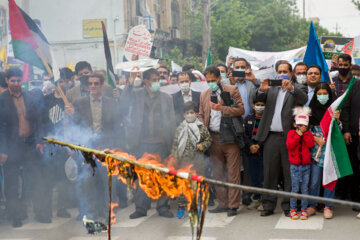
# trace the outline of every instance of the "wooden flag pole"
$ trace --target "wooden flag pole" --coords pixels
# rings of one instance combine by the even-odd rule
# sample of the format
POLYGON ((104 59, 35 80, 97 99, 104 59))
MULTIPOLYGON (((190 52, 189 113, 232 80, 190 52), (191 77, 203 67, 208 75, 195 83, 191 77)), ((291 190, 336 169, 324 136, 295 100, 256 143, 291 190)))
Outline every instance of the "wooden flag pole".
MULTIPOLYGON (((42 61, 46 69, 50 76, 50 78, 52 78, 54 77, 53 72, 49 66, 45 58, 45 57, 40 49, 41 48, 36 48, 38 49, 35 49, 38 55, 42 61)), ((57 86, 57 89, 59 93, 65 104, 65 105, 69 105, 69 102, 63 91, 60 86, 57 86)))
POLYGON ((333 84, 334 83, 330 73, 330 71, 328 71, 329 77, 331 84, 333 84))

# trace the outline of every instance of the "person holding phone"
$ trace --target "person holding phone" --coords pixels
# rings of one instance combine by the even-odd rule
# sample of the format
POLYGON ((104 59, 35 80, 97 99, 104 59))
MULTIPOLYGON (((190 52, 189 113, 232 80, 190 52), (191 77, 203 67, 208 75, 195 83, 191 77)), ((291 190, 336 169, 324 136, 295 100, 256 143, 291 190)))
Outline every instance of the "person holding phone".
MULTIPOLYGON (((234 117, 240 117, 244 112, 244 108, 242 99, 236 86, 227 85, 221 83, 221 77, 219 69, 215 66, 208 66, 205 70, 204 74, 208 83, 209 89, 201 93, 200 98, 199 120, 209 129, 212 140, 212 144, 210 148, 210 159, 214 178, 223 181, 227 181, 234 184, 240 184, 241 152, 233 132, 230 125, 224 123, 234 117), (229 105, 224 103, 225 99, 222 99, 222 96, 227 93, 232 103, 229 105)), ((228 217, 236 215, 240 204, 240 190, 234 189, 229 189, 220 186, 216 186, 216 193, 219 204, 217 208, 208 211, 214 213, 227 212, 228 217)))
MULTIPOLYGON (((292 128, 293 124, 292 117, 292 109, 297 106, 303 106, 307 101, 307 95, 298 84, 294 84, 290 81, 292 74, 292 65, 287 61, 281 60, 276 63, 275 68, 277 75, 277 79, 282 81, 280 86, 269 86, 270 79, 264 79, 261 84, 257 94, 265 99, 265 110, 261 121, 258 130, 255 140, 264 142, 264 188, 271 189, 277 189, 281 176, 283 177, 284 185, 284 190, 290 192, 291 188, 290 167, 286 145, 286 139, 288 131, 292 128)), ((277 198, 269 195, 262 195, 262 202, 264 209, 261 213, 261 216, 268 216, 273 214, 277 203, 277 198)), ((289 212, 290 208, 289 199, 284 198, 281 205, 285 215, 289 217, 289 212)))

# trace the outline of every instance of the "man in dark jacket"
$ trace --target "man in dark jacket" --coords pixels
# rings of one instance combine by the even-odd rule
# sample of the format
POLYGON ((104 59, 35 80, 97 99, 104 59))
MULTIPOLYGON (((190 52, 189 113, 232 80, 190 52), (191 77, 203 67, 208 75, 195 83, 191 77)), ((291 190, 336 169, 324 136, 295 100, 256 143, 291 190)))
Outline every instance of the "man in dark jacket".
POLYGON ((350 189, 351 199, 353 201, 360 202, 359 186, 360 188, 360 172, 359 168, 360 166, 357 151, 359 144, 359 131, 360 109, 360 82, 356 81, 354 84, 349 96, 342 109, 340 117, 343 127, 344 138, 346 143, 348 147, 348 151, 353 171, 353 175, 346 177, 348 184, 347 184, 350 189))
POLYGON ((176 117, 176 125, 178 126, 184 119, 183 111, 184 103, 192 101, 196 104, 197 111, 198 111, 200 100, 200 92, 198 92, 191 90, 191 81, 190 72, 180 72, 177 76, 177 83, 180 89, 181 90, 173 94, 172 95, 174 104, 174 108, 176 117))
POLYGON ((2 114, 0 114, 0 163, 4 163, 5 183, 6 181, 5 192, 7 200, 6 205, 8 216, 12 221, 13 227, 22 227, 22 220, 21 216, 25 214, 20 210, 24 204, 24 194, 22 191, 19 198, 19 190, 21 186, 19 179, 21 175, 21 168, 29 178, 24 183, 26 188, 28 188, 34 208, 35 218, 38 222, 51 223, 51 208, 49 198, 49 194, 45 194, 46 187, 41 175, 43 165, 40 159, 43 152, 43 145, 41 144, 42 130, 42 124, 41 111, 38 105, 41 105, 31 93, 21 89, 22 79, 22 71, 18 68, 10 68, 7 72, 6 81, 9 89, 0 95, 0 109, 2 109, 2 114))

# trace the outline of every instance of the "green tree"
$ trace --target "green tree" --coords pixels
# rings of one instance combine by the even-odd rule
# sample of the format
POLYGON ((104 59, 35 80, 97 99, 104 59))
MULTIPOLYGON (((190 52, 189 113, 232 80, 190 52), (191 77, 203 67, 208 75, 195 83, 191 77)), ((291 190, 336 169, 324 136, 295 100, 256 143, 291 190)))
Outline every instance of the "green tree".
POLYGON ((352 0, 353 3, 358 9, 360 12, 360 0, 352 0))
POLYGON ((182 53, 178 47, 176 46, 167 53, 166 52, 165 58, 163 62, 170 70, 171 68, 171 61, 173 61, 177 64, 181 66, 183 66, 187 64, 194 65, 196 69, 202 71, 203 69, 201 56, 198 56, 184 57, 182 53))

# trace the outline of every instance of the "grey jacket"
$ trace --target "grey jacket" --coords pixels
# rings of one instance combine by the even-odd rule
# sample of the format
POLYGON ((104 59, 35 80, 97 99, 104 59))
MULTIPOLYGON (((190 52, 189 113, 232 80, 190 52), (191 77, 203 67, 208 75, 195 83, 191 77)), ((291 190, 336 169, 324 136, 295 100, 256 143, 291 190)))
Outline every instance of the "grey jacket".
MULTIPOLYGON (((294 119, 293 116, 293 108, 297 106, 303 106, 307 101, 307 93, 303 86, 298 85, 300 84, 295 84, 293 92, 288 91, 285 96, 281 116, 283 131, 286 137, 288 131, 292 128, 294 119)), ((270 131, 270 128, 275 110, 275 107, 279 89, 278 87, 271 87, 270 89, 264 92, 257 92, 258 95, 265 95, 265 110, 259 126, 256 138, 257 141, 265 141, 270 131)))

